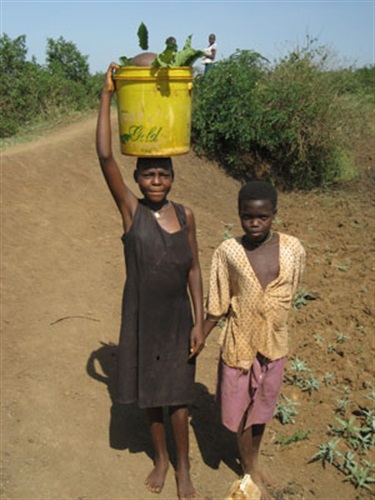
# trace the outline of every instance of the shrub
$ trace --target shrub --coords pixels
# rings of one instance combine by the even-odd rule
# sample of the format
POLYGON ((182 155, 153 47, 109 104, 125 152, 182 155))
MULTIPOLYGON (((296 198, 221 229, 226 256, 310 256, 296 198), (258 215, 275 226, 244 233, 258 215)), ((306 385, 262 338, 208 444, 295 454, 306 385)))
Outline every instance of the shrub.
POLYGON ((325 70, 326 55, 323 48, 315 46, 315 40, 308 40, 306 46, 293 52, 275 63, 272 68, 260 54, 247 51, 238 51, 228 59, 217 63, 208 76, 196 78, 193 112, 193 139, 196 151, 217 159, 232 176, 244 180, 255 178, 267 178, 287 188, 296 187, 306 189, 330 184, 339 176, 341 163, 351 161, 346 158, 342 129, 345 117, 337 86, 332 84, 332 75, 325 70))
POLYGON ((0 38, 0 82, 2 90, 0 101, 2 112, 2 118, 0 128, 0 137, 9 137, 21 131, 30 124, 34 123, 41 119, 54 118, 72 112, 83 111, 97 106, 103 81, 103 74, 89 75, 86 56, 81 56, 79 52, 71 42, 66 42, 60 37, 55 43, 52 39, 48 41, 48 64, 44 66, 37 64, 34 58, 30 61, 26 60, 27 51, 26 38, 23 34, 13 40, 4 33, 0 38))
POLYGON ((193 97, 192 139, 198 154, 204 153, 212 158, 218 159, 223 166, 227 168, 234 177, 243 178, 246 174, 246 166, 243 162, 243 158, 256 144, 256 136, 252 123, 254 112, 252 105, 254 92, 262 74, 266 71, 267 60, 255 52, 238 50, 226 60, 220 61, 204 77, 196 76, 193 97))

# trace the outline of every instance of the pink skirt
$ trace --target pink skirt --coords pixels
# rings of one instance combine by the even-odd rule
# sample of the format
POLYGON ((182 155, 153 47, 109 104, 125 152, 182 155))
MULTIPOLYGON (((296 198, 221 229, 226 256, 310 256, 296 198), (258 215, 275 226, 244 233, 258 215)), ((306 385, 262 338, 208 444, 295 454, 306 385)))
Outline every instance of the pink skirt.
POLYGON ((221 358, 219 362, 216 395, 216 399, 221 407, 221 416, 223 425, 233 432, 238 432, 241 424, 244 419, 244 429, 256 424, 264 424, 270 422, 273 418, 282 383, 286 357, 273 361, 269 361, 258 353, 250 370, 246 372, 236 368, 231 368, 224 363, 221 358))

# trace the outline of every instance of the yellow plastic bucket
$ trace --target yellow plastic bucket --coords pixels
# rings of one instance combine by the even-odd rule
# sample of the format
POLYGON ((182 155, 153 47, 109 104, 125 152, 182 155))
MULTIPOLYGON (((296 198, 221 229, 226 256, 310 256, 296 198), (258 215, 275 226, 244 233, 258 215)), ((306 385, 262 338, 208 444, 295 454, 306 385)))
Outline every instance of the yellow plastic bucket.
POLYGON ((190 150, 191 115, 192 67, 155 68, 149 67, 124 66, 119 68, 115 73, 120 141, 122 154, 141 157, 153 156, 157 157, 178 155, 186 153, 190 150))

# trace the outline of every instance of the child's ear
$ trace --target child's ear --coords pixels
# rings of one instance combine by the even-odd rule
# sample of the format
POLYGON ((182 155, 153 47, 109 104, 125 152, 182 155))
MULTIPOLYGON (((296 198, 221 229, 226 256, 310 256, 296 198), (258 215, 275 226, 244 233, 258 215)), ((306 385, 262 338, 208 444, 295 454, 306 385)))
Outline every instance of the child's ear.
POLYGON ((278 211, 276 207, 273 212, 273 217, 276 217, 278 211))
POLYGON ((138 185, 139 178, 139 174, 138 170, 134 170, 133 175, 134 180, 138 185))

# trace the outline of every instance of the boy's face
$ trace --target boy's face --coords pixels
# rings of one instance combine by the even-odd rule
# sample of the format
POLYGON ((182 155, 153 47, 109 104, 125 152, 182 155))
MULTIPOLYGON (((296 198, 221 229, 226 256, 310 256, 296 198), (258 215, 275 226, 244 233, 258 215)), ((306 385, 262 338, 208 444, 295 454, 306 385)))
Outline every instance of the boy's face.
POLYGON ((167 168, 149 168, 135 171, 135 179, 138 184, 141 191, 145 198, 154 203, 160 203, 166 198, 171 188, 173 180, 173 171, 167 168))
POLYGON ((275 216, 277 211, 273 206, 270 200, 245 200, 241 202, 239 214, 242 227, 250 242, 258 244, 264 240, 268 236, 275 216))

